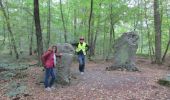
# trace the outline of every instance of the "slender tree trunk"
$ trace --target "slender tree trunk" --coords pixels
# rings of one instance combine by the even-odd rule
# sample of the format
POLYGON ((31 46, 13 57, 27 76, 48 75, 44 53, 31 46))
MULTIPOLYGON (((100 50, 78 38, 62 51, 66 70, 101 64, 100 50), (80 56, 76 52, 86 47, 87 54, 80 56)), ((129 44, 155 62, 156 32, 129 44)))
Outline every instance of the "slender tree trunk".
POLYGON ((76 9, 74 9, 74 26, 73 24, 74 28, 74 39, 77 40, 77 16, 76 9))
POLYGON ((3 19, 3 38, 4 36, 3 43, 0 45, 5 45, 6 36, 6 32, 5 21, 3 19))
MULTIPOLYGON (((166 48, 166 49, 163 55, 162 60, 164 63, 166 55, 168 51, 170 43, 170 37, 167 45, 166 48)), ((169 36, 170 34, 170 27, 169 29, 169 36)))
POLYGON ((134 14, 134 31, 136 31, 138 25, 140 14, 140 1, 142 0, 133 1, 135 2, 136 5, 137 3, 138 10, 136 14, 134 14))
MULTIPOLYGON (((92 44, 91 43, 92 36, 91 38, 92 35, 91 34, 91 26, 92 18, 93 14, 92 16, 93 12, 93 0, 91 0, 90 14, 88 24, 89 24, 88 27, 88 43, 92 44)), ((90 53, 89 57, 91 57, 92 46, 91 44, 90 53)))
POLYGON ((38 61, 39 61, 38 65, 41 65, 41 56, 43 53, 43 45, 42 38, 41 27, 40 23, 39 10, 39 0, 34 0, 34 15, 35 25, 36 31, 37 45, 38 57, 38 61))
MULTIPOLYGON (((90 56, 94 56, 94 40, 93 42, 94 38, 94 28, 91 28, 91 31, 90 36, 91 34, 90 38, 91 36, 90 43, 90 47, 91 45, 90 52, 90 56)), ((91 26, 94 27, 94 19, 92 15, 92 20, 93 18, 91 26)))
POLYGON ((154 21, 155 35, 155 60, 156 64, 161 64, 162 63, 161 59, 162 61, 161 56, 161 23, 159 10, 159 6, 158 2, 159 4, 158 0, 154 0, 154 21))
MULTIPOLYGON (((113 16, 112 12, 113 8, 111 3, 110 8, 110 35, 109 44, 109 48, 107 56, 107 61, 109 59, 110 53, 112 49, 113 39, 113 35, 114 37, 113 32, 114 29, 113 16)), ((115 40, 114 39, 114 41, 115 41, 115 40)))
MULTIPOLYGON (((143 20, 140 20, 140 53, 143 54, 143 20)), ((145 17, 141 16, 140 15, 142 15, 143 11, 142 7, 143 9, 143 5, 140 5, 142 2, 143 4, 143 1, 139 1, 141 2, 137 2, 139 3, 139 16, 140 16, 139 18, 141 19, 145 19, 143 18, 145 17)), ((145 10, 145 6, 144 4, 144 8, 145 10)))
POLYGON ((62 20, 64 31, 64 37, 66 44, 68 42, 67 39, 67 31, 65 25, 64 17, 62 7, 62 1, 60 0, 60 9, 62 20))
POLYGON ((0 5, 3 13, 6 20, 7 26, 10 36, 10 41, 11 39, 13 49, 16 55, 16 59, 19 59, 19 55, 17 49, 15 40, 13 34, 13 32, 12 32, 10 23, 9 18, 6 13, 5 10, 4 6, 3 5, 2 0, 0 0, 0 5))
POLYGON ((99 14, 97 25, 96 31, 95 34, 96 32, 94 39, 93 46, 94 44, 93 51, 95 55, 96 43, 99 31, 100 25, 100 16, 99 14))
POLYGON ((105 56, 106 52, 105 54, 106 43, 105 45, 106 37, 106 22, 105 20, 104 27, 104 33, 103 46, 103 57, 105 60, 105 56))
POLYGON ((47 41, 46 45, 47 47, 45 48, 48 48, 50 43, 50 36, 51 32, 50 34, 51 22, 51 11, 50 7, 51 3, 51 0, 48 0, 48 11, 47 24, 47 41))
POLYGON ((148 22, 147 12, 146 14, 147 10, 146 5, 146 0, 144 0, 145 2, 145 9, 144 7, 145 11, 144 15, 145 17, 145 22, 147 29, 147 34, 149 47, 149 54, 151 61, 152 62, 153 62, 153 58, 152 54, 153 56, 152 52, 152 48, 151 39, 149 27, 148 22))
MULTIPOLYGON (((168 42, 164 53, 162 59, 163 63, 165 60, 165 58, 169 48, 170 42, 170 24, 168 24, 168 29, 169 27, 168 31, 169 29, 169 41, 168 42)), ((166 18, 167 16, 166 20, 167 18, 167 23, 169 23, 169 19, 168 8, 167 10, 168 5, 166 5, 166 18)), ((167 0, 166 2, 168 2, 167 0)))
POLYGON ((33 28, 34 22, 32 22, 31 31, 30 36, 30 40, 29 51, 29 55, 32 55, 33 49, 32 51, 33 39, 34 27, 33 28))

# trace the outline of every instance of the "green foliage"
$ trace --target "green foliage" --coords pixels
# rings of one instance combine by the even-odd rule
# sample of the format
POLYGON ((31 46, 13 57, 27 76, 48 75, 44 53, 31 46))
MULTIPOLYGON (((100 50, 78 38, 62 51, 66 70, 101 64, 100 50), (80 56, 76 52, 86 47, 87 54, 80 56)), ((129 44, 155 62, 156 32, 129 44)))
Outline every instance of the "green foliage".
MULTIPOLYGON (((145 7, 145 2, 140 0, 93 0, 93 8, 92 27, 91 25, 92 31, 94 37, 97 31, 98 33, 96 43, 96 55, 103 55, 104 53, 109 51, 110 28, 111 16, 112 15, 113 24, 115 39, 117 39, 124 32, 136 30, 140 35, 140 37, 138 53, 148 54, 148 40, 151 40, 151 44, 154 49, 154 31, 153 12, 152 1, 146 0, 146 10, 145 7), (148 29, 146 26, 145 20, 149 21, 148 22, 148 29), (148 39, 148 30, 150 35, 150 39, 148 39), (110 11, 112 6, 112 12, 110 11), (144 17, 146 12, 146 18, 144 17)), ((30 37, 33 31, 33 49, 36 49, 36 45, 35 28, 31 26, 34 26, 33 15, 33 8, 34 10, 33 0, 12 0, 4 1, 2 0, 5 6, 5 10, 9 15, 10 22, 12 29, 17 45, 18 50, 25 50, 27 53, 29 49, 30 37)), ((79 36, 84 36, 88 40, 88 25, 90 10, 90 0, 62 0, 63 13, 67 31, 68 42, 77 41, 79 36), (75 19, 77 23, 74 23, 75 19), (74 26, 76 24, 76 29, 74 26)), ((51 0, 51 7, 50 5, 51 13, 51 30, 50 28, 51 35, 51 39, 50 44, 55 44, 59 42, 64 42, 64 31, 61 18, 60 5, 59 1, 55 0, 51 0)), ((169 39, 169 30, 170 24, 169 25, 170 17, 168 10, 169 8, 168 4, 170 3, 169 1, 161 1, 160 8, 162 16, 162 48, 164 52, 169 39)), ((47 39, 47 29, 48 7, 48 0, 40 0, 39 3, 41 26, 42 29, 44 46, 47 39)), ((0 9, 0 43, 5 35, 5 45, 9 45, 8 30, 5 24, 5 31, 3 26, 5 20, 2 12, 0 9)), ((6 50, 6 47, 3 45, 6 50)))
POLYGON ((0 73, 0 77, 1 75, 0 79, 3 80, 9 80, 13 78, 16 74, 12 72, 6 71, 4 71, 0 73))
POLYGON ((20 94, 22 94, 26 92, 27 87, 22 83, 18 83, 14 81, 15 82, 11 82, 8 86, 8 92, 7 90, 6 95, 10 97, 14 97, 20 94))
POLYGON ((165 86, 170 87, 170 81, 163 79, 159 79, 158 82, 159 84, 165 86))

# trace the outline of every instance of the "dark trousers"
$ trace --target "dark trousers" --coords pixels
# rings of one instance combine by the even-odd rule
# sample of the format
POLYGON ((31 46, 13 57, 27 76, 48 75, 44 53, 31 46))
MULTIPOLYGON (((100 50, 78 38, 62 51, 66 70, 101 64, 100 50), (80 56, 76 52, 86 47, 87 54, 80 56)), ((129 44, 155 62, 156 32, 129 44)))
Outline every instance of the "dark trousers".
POLYGON ((44 81, 45 88, 50 87, 53 85, 56 77, 55 78, 54 68, 46 68, 45 71, 45 83, 44 81), (51 80, 49 82, 50 77, 51 75, 51 80))
POLYGON ((79 70, 80 72, 84 72, 85 66, 85 55, 83 54, 79 54, 78 56, 79 66, 79 70))

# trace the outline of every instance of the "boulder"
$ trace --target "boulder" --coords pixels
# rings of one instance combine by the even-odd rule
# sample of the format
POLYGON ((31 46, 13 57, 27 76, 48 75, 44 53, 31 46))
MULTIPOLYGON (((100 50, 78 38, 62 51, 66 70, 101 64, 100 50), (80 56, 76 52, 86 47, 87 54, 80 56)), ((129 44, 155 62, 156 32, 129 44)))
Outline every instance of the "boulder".
POLYGON ((57 46, 58 51, 56 52, 61 53, 62 53, 62 56, 61 57, 57 57, 56 72, 57 79, 57 83, 64 85, 70 84, 70 78, 71 76, 70 71, 70 67, 71 67, 74 55, 74 51, 75 53, 74 49, 71 44, 65 43, 58 43, 57 46))
POLYGON ((114 52, 114 57, 113 64, 110 66, 105 69, 107 70, 125 70, 123 69, 130 71, 139 71, 135 64, 135 57, 138 46, 138 41, 139 37, 137 33, 133 32, 125 32, 127 33, 123 33, 123 35, 116 40, 113 46, 114 52))

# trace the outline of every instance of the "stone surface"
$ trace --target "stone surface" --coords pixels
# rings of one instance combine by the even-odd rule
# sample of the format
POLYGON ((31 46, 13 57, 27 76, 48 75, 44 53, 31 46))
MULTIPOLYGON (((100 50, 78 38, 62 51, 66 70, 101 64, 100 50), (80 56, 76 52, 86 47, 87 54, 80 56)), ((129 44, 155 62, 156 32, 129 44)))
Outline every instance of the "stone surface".
POLYGON ((60 44, 61 43, 57 44, 58 52, 58 53, 62 53, 61 59, 60 57, 57 57, 56 71, 57 79, 57 83, 64 85, 70 84, 70 77, 71 77, 70 73, 70 69, 73 59, 74 55, 74 51, 75 52, 73 47, 71 47, 73 46, 67 43, 62 43, 60 44))
POLYGON ((106 70, 125 70, 123 69, 130 71, 138 71, 138 69, 135 65, 135 57, 138 46, 138 41, 139 37, 138 34, 137 34, 134 32, 126 32, 128 33, 123 33, 123 35, 116 40, 113 46, 114 52, 114 60, 112 66, 106 68, 106 70))
POLYGON ((57 52, 60 53, 65 53, 74 54, 75 52, 75 51, 72 45, 68 43, 58 43, 57 46, 57 52))
POLYGON ((166 74, 168 75, 165 77, 166 80, 170 82, 170 74, 166 74))
POLYGON ((170 87, 170 74, 168 74, 163 78, 158 80, 158 83, 161 85, 165 86, 170 87))

